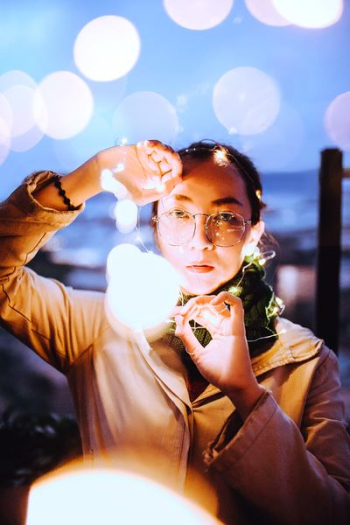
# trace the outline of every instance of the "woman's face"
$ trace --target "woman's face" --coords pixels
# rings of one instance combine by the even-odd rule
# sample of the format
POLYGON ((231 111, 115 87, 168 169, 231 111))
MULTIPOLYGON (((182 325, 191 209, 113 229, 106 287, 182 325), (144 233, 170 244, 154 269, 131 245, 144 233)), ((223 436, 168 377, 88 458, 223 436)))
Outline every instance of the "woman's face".
MULTIPOLYGON (((242 264, 244 257, 243 247, 251 243, 257 244, 263 231, 264 223, 260 222, 253 226, 247 224, 243 237, 237 244, 231 247, 219 247, 212 244, 206 236, 204 228, 206 217, 201 215, 196 217, 196 230, 192 239, 181 246, 174 246, 167 244, 161 236, 157 236, 157 244, 162 254, 180 274, 182 279, 182 288, 185 293, 194 295, 209 294, 236 275, 242 264)), ((183 181, 174 188, 170 195, 160 200, 158 204, 158 215, 174 209, 185 210, 193 214, 201 213, 210 214, 226 211, 231 211, 241 215, 246 221, 251 219, 251 207, 242 178, 231 165, 221 166, 212 159, 202 161, 190 160, 185 163, 183 181)))

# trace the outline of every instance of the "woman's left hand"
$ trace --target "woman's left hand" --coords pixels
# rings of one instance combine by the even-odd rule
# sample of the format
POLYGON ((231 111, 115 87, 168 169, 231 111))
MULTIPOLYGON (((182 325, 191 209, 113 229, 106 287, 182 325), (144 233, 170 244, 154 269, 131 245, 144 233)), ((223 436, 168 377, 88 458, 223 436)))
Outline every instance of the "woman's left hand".
POLYGON ((201 374, 212 384, 216 386, 232 400, 243 419, 247 416, 264 390, 258 383, 252 370, 248 345, 245 333, 244 318, 244 312, 241 300, 228 292, 222 292, 215 296, 199 296, 192 299, 182 308, 178 312, 175 319, 177 325, 175 333, 183 342, 188 353, 191 357, 201 374), (192 319, 210 332, 212 339, 206 347, 202 346, 195 336, 189 323, 192 319), (226 306, 230 304, 230 309, 226 306))

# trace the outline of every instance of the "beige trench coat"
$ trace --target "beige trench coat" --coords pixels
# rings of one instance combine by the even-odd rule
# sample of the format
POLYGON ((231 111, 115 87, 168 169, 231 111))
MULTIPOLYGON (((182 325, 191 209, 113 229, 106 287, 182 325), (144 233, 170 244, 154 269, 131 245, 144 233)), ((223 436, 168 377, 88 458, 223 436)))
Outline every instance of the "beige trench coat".
POLYGON ((270 523, 281 524, 350 524, 350 446, 344 423, 336 356, 308 330, 283 319, 277 321, 279 340, 265 353, 252 360, 253 371, 266 390, 243 425, 230 401, 212 384, 191 404, 186 386, 186 371, 178 354, 159 339, 150 346, 126 340, 112 329, 106 318, 103 293, 74 290, 54 280, 41 277, 24 266, 58 229, 68 225, 79 212, 63 212, 41 207, 31 195, 32 191, 51 177, 50 173, 44 171, 29 178, 0 207, 0 324, 66 376, 74 401, 85 454, 93 462, 100 457, 117 465, 140 471, 196 499, 224 522, 236 524, 270 523))

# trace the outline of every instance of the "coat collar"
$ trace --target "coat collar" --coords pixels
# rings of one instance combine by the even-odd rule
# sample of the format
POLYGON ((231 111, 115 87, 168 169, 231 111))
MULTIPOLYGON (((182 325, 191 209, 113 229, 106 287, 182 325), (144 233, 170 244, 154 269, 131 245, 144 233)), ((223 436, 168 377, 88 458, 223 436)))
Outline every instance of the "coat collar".
POLYGON ((270 370, 278 367, 287 364, 305 361, 318 354, 321 348, 323 341, 315 337, 313 333, 308 329, 293 323, 286 319, 277 318, 275 327, 278 335, 278 339, 270 349, 254 358, 252 358, 252 366, 254 374, 258 376, 270 370))

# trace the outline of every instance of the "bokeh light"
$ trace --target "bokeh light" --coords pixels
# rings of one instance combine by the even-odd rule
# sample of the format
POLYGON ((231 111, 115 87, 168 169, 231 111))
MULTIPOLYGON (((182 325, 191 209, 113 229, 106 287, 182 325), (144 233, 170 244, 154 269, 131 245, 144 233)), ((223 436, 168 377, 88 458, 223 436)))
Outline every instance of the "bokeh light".
POLYGON ((0 112, 0 165, 4 162, 8 155, 10 150, 10 142, 11 144, 10 135, 10 130, 7 124, 3 118, 2 120, 1 114, 0 112))
POLYGON ((233 5, 233 0, 164 0, 164 7, 170 18, 179 25, 185 28, 193 30, 205 30, 218 25, 229 15, 233 5))
POLYGON ((138 216, 138 209, 136 204, 132 200, 128 199, 124 199, 117 202, 114 208, 114 217, 115 215, 117 229, 124 234, 132 232, 135 228, 137 224, 138 216))
POLYGON ((329 136, 336 145, 343 150, 350 151, 350 90, 336 97, 327 108, 325 115, 325 127, 329 136))
POLYGON ((127 19, 119 16, 110 15, 98 17, 86 24, 77 36, 74 46, 74 56, 75 62, 79 70, 87 77, 96 81, 109 81, 117 79, 128 73, 134 66, 139 56, 140 50, 140 39, 137 31, 134 25, 127 19))
POLYGON ((58 71, 45 77, 38 87, 35 102, 35 113, 37 124, 44 133, 54 139, 66 139, 72 137, 80 132, 87 125, 91 118, 93 110, 93 98, 90 90, 86 83, 78 76, 68 71, 58 71))
POLYGON ((35 89, 24 85, 15 85, 3 91, 3 95, 7 100, 12 110, 13 121, 11 131, 12 138, 21 135, 22 135, 30 130, 35 124, 34 107, 35 89))
POLYGON ((299 113, 292 107, 285 103, 281 107, 277 118, 267 130, 260 134, 252 136, 240 136, 238 149, 250 156, 259 167, 259 169, 265 172, 270 171, 276 171, 282 169, 288 169, 300 152, 305 142, 306 131, 304 123, 299 113))
POLYGON ((7 125, 10 139, 9 147, 12 151, 21 152, 29 150, 39 142, 43 135, 42 131, 37 127, 34 112, 34 107, 36 92, 36 83, 30 76, 23 72, 18 70, 11 70, 0 76, 0 115, 7 125))
POLYGON ((10 70, 0 75, 0 93, 14 86, 19 85, 34 88, 36 87, 36 83, 32 77, 23 71, 19 70, 10 70))
POLYGON ((76 467, 70 471, 66 469, 44 478, 35 483, 30 490, 26 525, 97 525, 113 525, 117 523, 133 525, 139 523, 153 525, 212 525, 219 522, 203 510, 192 503, 161 485, 143 477, 102 467, 94 469, 80 468, 76 467))
POLYGON ((13 122, 13 115, 11 106, 8 101, 6 97, 0 92, 0 117, 5 124, 9 131, 8 132, 9 136, 11 136, 11 130, 13 122))
POLYGON ((115 110, 117 106, 125 95, 127 84, 127 76, 121 77, 123 78, 108 82, 98 82, 88 81, 88 84, 92 92, 94 99, 95 110, 94 111, 95 114, 107 117, 115 110))
POLYGON ((306 28, 324 28, 332 25, 339 21, 342 15, 344 6, 342 0, 273 0, 274 5, 283 18, 288 20, 293 24, 306 28))
POLYGON ((251 67, 239 67, 229 71, 222 76, 214 87, 213 98, 213 105, 215 114, 217 118, 225 127, 230 134, 252 135, 263 132, 273 123, 277 116, 280 108, 280 94, 279 89, 275 81, 269 76, 261 70, 251 67))
POLYGON ((179 124, 177 114, 175 109, 167 99, 155 92, 145 91, 134 93, 126 97, 118 106, 113 116, 113 122, 112 124, 115 136, 120 137, 127 136, 129 143, 136 143, 143 140, 147 137, 151 139, 158 139, 165 143, 170 144, 174 141, 179 130, 179 124))
POLYGON ((113 327, 120 333, 121 325, 137 331, 156 328, 162 325, 171 313, 178 299, 180 280, 177 273, 167 260, 160 256, 152 253, 143 253, 124 246, 113 252, 113 264, 108 262, 108 277, 109 281, 106 296, 106 310, 107 316, 113 327))
POLYGON ((285 26, 291 23, 283 17, 278 11, 275 6, 273 0, 245 0, 246 7, 255 18, 259 21, 267 25, 276 26, 285 26))
POLYGON ((70 139, 66 140, 55 141, 53 145, 53 150, 63 169, 70 171, 76 168, 99 151, 109 147, 114 144, 115 137, 111 125, 101 116, 94 115, 91 119, 86 127, 79 133, 70 139))
POLYGON ((44 135, 43 131, 35 125, 25 133, 19 136, 13 137, 11 141, 11 150, 17 152, 23 152, 27 151, 37 145, 43 137, 44 135))

